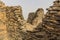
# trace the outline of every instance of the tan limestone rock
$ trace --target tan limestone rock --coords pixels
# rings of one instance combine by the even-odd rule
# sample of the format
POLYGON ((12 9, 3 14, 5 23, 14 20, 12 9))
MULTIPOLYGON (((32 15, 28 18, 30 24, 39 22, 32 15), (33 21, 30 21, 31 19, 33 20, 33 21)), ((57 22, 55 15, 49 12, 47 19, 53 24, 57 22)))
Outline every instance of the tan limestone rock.
POLYGON ((39 8, 36 12, 36 14, 35 12, 36 17, 33 21, 32 24, 36 26, 40 23, 41 23, 44 16, 44 10, 41 8, 39 8))

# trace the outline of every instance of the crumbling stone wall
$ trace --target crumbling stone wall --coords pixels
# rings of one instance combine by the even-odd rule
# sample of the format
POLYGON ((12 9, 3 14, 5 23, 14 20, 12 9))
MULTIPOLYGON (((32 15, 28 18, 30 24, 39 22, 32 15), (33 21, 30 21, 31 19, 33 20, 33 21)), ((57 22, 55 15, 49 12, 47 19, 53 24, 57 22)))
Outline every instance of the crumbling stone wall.
POLYGON ((20 21, 24 20, 23 16, 22 15, 22 8, 19 6, 5 6, 3 2, 0 2, 0 40, 22 40, 20 39, 22 38, 17 36, 21 36, 19 32, 18 31, 19 31, 22 24, 22 22, 20 21), (17 29, 18 29, 19 30, 17 30, 17 29))
POLYGON ((60 6, 60 1, 58 0, 54 1, 54 2, 53 6, 49 6, 51 7, 47 9, 49 11, 45 14, 47 15, 44 15, 44 10, 41 8, 39 8, 35 11, 37 12, 33 12, 29 13, 27 21, 26 19, 25 21, 22 14, 22 10, 21 6, 4 6, 6 5, 2 2, 0 2, 0 40, 60 40, 60 18, 59 20, 60 14, 60 8, 59 10, 60 6))
POLYGON ((39 8, 35 11, 37 12, 30 13, 28 16, 27 22, 28 22, 33 25, 37 26, 38 24, 42 22, 42 19, 44 15, 44 10, 42 8, 39 8))
POLYGON ((12 7, 6 7, 6 9, 7 11, 6 11, 6 17, 7 17, 7 31, 10 38, 9 39, 11 40, 21 40, 21 37, 20 37, 21 36, 20 33, 18 32, 20 30, 19 27, 21 27, 21 22, 19 21, 24 20, 22 16, 22 11, 20 6, 14 6, 14 7, 12 6, 12 7), (10 9, 10 10, 9 10, 10 9), (18 31, 17 30, 18 30, 18 31), (19 37, 18 36, 19 36, 19 37))
MULTIPOLYGON (((4 3, 3 4, 4 6, 1 6, 0 9, 2 11, 0 13, 1 14, 1 17, 0 18, 2 20, 2 23, 1 24, 4 22, 5 24, 3 24, 2 26, 0 26, 1 27, 3 26, 4 28, 3 30, 5 31, 1 33, 2 34, 2 36, 0 36, 0 38, 1 40, 30 40, 30 37, 32 37, 33 39, 32 40, 35 40, 34 37, 33 37, 34 35, 32 35, 33 33, 32 34, 30 33, 32 31, 32 32, 35 31, 35 28, 37 28, 38 25, 34 25, 34 22, 36 24, 36 22, 34 20, 36 20, 36 21, 39 20, 39 23, 37 23, 37 24, 40 24, 40 21, 42 21, 42 19, 41 20, 39 18, 40 16, 39 16, 41 14, 43 15, 43 10, 42 9, 38 9, 36 13, 33 14, 32 16, 31 19, 29 19, 30 17, 29 16, 27 21, 26 20, 25 21, 22 14, 22 10, 20 6, 5 6, 4 3), (29 20, 32 20, 30 24, 29 20), (40 13, 41 11, 42 10, 42 13, 40 13), (4 37, 3 35, 5 35, 4 37), (29 38, 27 39, 27 37, 29 38), (5 33, 5 34, 2 33, 5 33), (35 15, 33 16, 33 15, 35 15), (31 31, 29 32, 29 31, 31 31), (26 38, 26 39, 25 39, 26 38)), ((41 16, 41 17, 43 17, 41 16)), ((29 14, 30 15, 30 14, 29 14)))

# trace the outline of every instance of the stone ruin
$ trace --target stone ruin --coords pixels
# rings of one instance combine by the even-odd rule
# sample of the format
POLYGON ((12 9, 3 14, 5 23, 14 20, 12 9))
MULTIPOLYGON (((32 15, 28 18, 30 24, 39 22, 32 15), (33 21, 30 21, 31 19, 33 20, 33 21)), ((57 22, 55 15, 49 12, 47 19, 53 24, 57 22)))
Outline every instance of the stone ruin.
POLYGON ((20 6, 6 6, 1 0, 0 3, 0 40, 60 40, 60 18, 59 20, 60 14, 60 8, 59 10, 60 6, 60 0, 57 0, 53 2, 53 5, 46 9, 49 10, 45 13, 47 14, 44 14, 44 10, 41 8, 39 8, 35 11, 37 12, 30 12, 28 16, 27 20, 25 20, 22 14, 22 7, 20 6))

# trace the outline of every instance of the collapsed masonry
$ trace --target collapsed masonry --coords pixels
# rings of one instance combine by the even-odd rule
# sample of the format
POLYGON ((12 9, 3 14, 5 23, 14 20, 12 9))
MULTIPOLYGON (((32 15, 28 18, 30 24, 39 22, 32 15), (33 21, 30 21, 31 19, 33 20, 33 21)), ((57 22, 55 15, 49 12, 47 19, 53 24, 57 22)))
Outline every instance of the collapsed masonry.
POLYGON ((51 7, 47 9, 49 11, 45 14, 47 15, 44 15, 44 10, 41 8, 40 8, 35 12, 33 12, 29 13, 28 18, 27 20, 24 20, 24 18, 22 14, 22 10, 21 6, 7 6, 2 2, 0 0, 0 40, 60 40, 60 18, 59 20, 60 14, 60 0, 56 0, 56 2, 55 0, 53 6, 49 6, 51 7))
POLYGON ((60 18, 59 20, 60 16, 60 0, 57 0, 53 2, 55 3, 51 6, 49 6, 51 7, 47 9, 48 11, 42 20, 42 24, 40 24, 36 27, 34 31, 27 31, 30 33, 30 37, 25 40, 60 40, 60 18))
MULTIPOLYGON (((25 38, 23 37, 25 32, 27 32, 27 31, 33 31, 35 27, 36 28, 39 23, 42 22, 43 10, 42 8, 37 10, 36 13, 34 14, 34 19, 33 20, 32 23, 29 22, 29 20, 31 20, 31 19, 29 19, 30 17, 29 17, 27 21, 26 20, 25 21, 22 14, 22 9, 21 6, 7 6, 3 2, 0 1, 0 40, 21 40, 25 38), (40 20, 39 18, 41 18, 40 20), (40 16, 41 15, 41 17, 40 16), (38 20, 38 21, 37 20, 38 20), (37 23, 36 23, 37 22, 37 23)), ((30 15, 30 14, 29 14, 30 15)))
POLYGON ((59 20, 60 16, 60 0, 57 0, 52 3, 54 3, 52 7, 51 5, 48 9, 47 7, 48 12, 46 13, 45 18, 44 17, 42 24, 43 22, 42 26, 46 29, 47 35, 46 37, 49 38, 46 40, 60 40, 60 18, 59 20))
MULTIPOLYGON (((25 19, 23 18, 22 14, 22 10, 20 6, 5 6, 5 4, 0 1, 0 40, 18 40, 18 38, 16 38, 18 34, 18 32, 16 35, 17 30, 16 29, 20 30, 19 29, 18 26, 19 28, 21 24, 22 26, 21 21, 25 19)), ((20 37, 19 40, 21 40, 20 37)))
POLYGON ((37 25, 42 22, 42 19, 44 15, 44 10, 41 8, 37 8, 39 9, 35 12, 33 12, 29 13, 28 17, 27 22, 33 25, 37 25))

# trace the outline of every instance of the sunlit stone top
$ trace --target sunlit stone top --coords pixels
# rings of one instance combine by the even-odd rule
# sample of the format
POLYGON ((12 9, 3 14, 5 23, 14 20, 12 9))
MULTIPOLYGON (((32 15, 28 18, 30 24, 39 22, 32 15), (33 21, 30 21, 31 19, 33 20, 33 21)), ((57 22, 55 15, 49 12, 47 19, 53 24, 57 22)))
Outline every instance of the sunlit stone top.
POLYGON ((54 4, 48 8, 47 9, 47 10, 52 11, 60 11, 60 0, 57 0, 53 2, 54 4))

